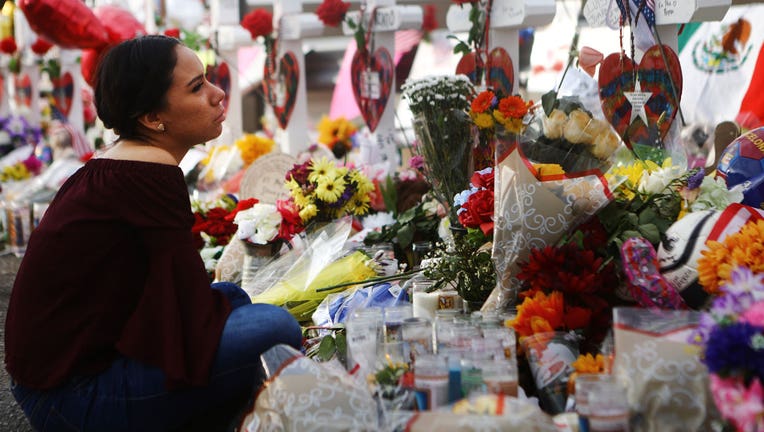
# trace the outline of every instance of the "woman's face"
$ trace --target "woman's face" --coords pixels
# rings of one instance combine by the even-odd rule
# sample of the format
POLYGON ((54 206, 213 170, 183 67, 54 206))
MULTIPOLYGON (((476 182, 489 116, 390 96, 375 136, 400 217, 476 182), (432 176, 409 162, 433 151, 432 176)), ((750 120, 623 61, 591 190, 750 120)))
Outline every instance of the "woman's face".
POLYGON ((157 112, 159 118, 166 128, 164 133, 177 142, 187 143, 189 147, 208 141, 220 135, 222 131, 222 123, 225 119, 225 110, 222 103, 225 94, 222 90, 206 80, 204 67, 195 53, 187 47, 176 45, 177 62, 173 74, 172 83, 166 94, 166 106, 157 112))

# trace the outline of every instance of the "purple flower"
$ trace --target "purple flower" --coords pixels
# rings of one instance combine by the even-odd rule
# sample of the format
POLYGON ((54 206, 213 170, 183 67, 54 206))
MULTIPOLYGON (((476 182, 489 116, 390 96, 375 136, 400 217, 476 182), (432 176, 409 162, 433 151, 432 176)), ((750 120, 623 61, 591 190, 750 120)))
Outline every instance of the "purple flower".
POLYGON ((722 286, 721 290, 726 293, 751 293, 756 301, 760 300, 764 300, 764 273, 760 274, 756 274, 746 267, 741 266, 732 270, 730 282, 722 286))
POLYGON ((696 189, 700 187, 705 176, 704 170, 698 170, 697 172, 688 178, 687 183, 687 187, 690 191, 696 189))
POLYGON ((714 299, 710 308, 712 315, 718 319, 720 319, 726 316, 731 316, 733 319, 741 314, 755 303, 752 293, 743 291, 745 292, 728 292, 714 299))
POLYGON ((764 328, 746 323, 740 322, 714 328, 709 335, 704 361, 710 372, 725 376, 736 374, 743 374, 748 377, 757 377, 761 380, 764 379, 764 347, 754 341, 760 339, 764 332, 764 328))
POLYGON ((424 157, 420 155, 415 155, 409 160, 409 164, 410 168, 418 170, 420 170, 424 168, 424 157))

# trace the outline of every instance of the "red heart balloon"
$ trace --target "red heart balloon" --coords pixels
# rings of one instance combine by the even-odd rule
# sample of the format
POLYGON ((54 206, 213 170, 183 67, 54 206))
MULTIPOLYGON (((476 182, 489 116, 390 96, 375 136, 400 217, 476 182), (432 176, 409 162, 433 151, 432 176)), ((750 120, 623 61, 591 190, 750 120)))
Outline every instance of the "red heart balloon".
POLYGON ((68 71, 60 77, 51 79, 53 86, 52 94, 55 107, 57 109, 67 118, 71 110, 74 86, 72 75, 68 71))
POLYGON ((142 23, 137 20, 131 12, 113 5, 102 5, 93 9, 94 14, 105 28, 108 34, 110 43, 118 43, 141 35, 145 35, 146 31, 142 23))
MULTIPOLYGON (((500 47, 496 47, 490 51, 486 63, 485 72, 486 76, 485 83, 487 87, 504 96, 512 95, 514 86, 514 67, 512 59, 504 48, 500 47)), ((462 57, 457 64, 456 73, 466 75, 473 83, 477 83, 477 77, 478 77, 475 53, 471 52, 462 57)))
POLYGON ((16 102, 17 106, 31 107, 32 89, 31 80, 28 74, 24 74, 22 75, 15 75, 14 80, 15 93, 14 98, 16 102))
POLYGON ((105 46, 110 40, 106 29, 86 4, 80 0, 19 0, 18 5, 24 13, 31 28, 38 34, 63 48, 97 48, 105 46))
POLYGON ((356 51, 351 63, 351 81, 356 102, 363 117, 371 132, 375 132, 386 106, 392 89, 394 67, 393 60, 388 50, 383 47, 375 50, 373 54, 366 56, 356 51))
POLYGON ((82 75, 86 82, 92 87, 94 84, 95 75, 98 63, 101 57, 106 51, 106 49, 84 49, 81 54, 80 67, 82 75))
POLYGON ((628 147, 633 143, 641 143, 650 144, 650 128, 657 130, 660 139, 665 137, 678 111, 683 84, 680 64, 677 54, 669 47, 663 44, 663 50, 666 57, 664 62, 659 46, 655 45, 646 51, 638 67, 626 56, 615 53, 608 56, 601 63, 598 81, 601 104, 604 113, 616 130, 623 138, 628 147), (636 78, 639 80, 642 92, 652 93, 645 106, 647 125, 638 116, 631 122, 632 108, 624 93, 634 91, 636 78), (677 88, 672 92, 671 80, 677 88), (658 121, 663 114, 664 119, 659 126, 658 121))
POLYGON ((278 75, 274 77, 266 63, 263 82, 265 98, 271 106, 279 124, 282 129, 286 128, 290 119, 295 105, 300 75, 296 56, 291 52, 287 52, 280 57, 279 64, 278 75))

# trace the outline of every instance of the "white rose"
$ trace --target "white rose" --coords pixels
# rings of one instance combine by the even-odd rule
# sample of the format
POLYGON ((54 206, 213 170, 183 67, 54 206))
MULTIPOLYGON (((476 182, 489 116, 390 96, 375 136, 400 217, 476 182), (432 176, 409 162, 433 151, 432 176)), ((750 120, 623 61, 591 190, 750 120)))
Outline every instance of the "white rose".
POLYGON ((596 136, 590 149, 591 154, 601 160, 607 160, 619 146, 620 141, 617 135, 611 130, 608 128, 596 136))
POLYGON ((576 109, 570 113, 568 122, 565 125, 563 133, 566 140, 574 144, 591 142, 592 137, 585 133, 585 130, 592 119, 587 113, 580 109, 576 109))
POLYGON ((236 236, 240 239, 249 241, 256 244, 266 244, 276 238, 282 221, 282 217, 275 205, 270 204, 258 203, 251 208, 238 212, 233 222, 238 225, 236 236))
POLYGON ((677 166, 672 166, 665 168, 661 168, 651 173, 645 173, 640 180, 640 184, 638 190, 643 193, 654 194, 663 192, 668 185, 682 174, 681 168, 677 166))
POLYGON ((558 139, 562 137, 563 131, 564 126, 568 119, 567 115, 562 111, 558 109, 554 109, 550 114, 549 117, 545 117, 543 120, 544 131, 544 135, 551 139, 558 139))

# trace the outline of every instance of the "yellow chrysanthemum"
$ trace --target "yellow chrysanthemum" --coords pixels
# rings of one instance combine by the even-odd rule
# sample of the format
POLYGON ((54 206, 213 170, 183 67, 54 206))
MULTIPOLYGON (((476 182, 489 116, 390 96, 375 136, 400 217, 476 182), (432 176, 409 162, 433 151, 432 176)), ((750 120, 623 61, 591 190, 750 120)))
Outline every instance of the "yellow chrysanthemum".
POLYGON ((482 129, 489 129, 494 127, 494 121, 492 116, 488 113, 472 113, 471 116, 475 125, 482 129))
POLYGON ((326 177, 319 180, 314 194, 321 200, 327 203, 333 203, 337 201, 345 190, 345 183, 343 177, 333 178, 326 177))
POLYGON ((302 208, 306 206, 311 202, 309 197, 307 197, 303 194, 301 189, 291 190, 291 196, 298 208, 302 208))
POLYGON ((351 199, 348 204, 349 206, 349 210, 348 212, 358 216, 366 214, 369 210, 370 206, 370 198, 368 194, 364 194, 356 193, 351 199))
POLYGON ((245 167, 249 166, 252 162, 261 156, 270 153, 275 145, 274 141, 267 137, 255 134, 244 134, 242 138, 236 140, 235 144, 239 151, 245 167))
POLYGON ((509 117, 505 116, 502 112, 498 110, 494 110, 493 115, 494 119, 504 127, 508 131, 514 133, 520 133, 523 128, 523 123, 522 118, 517 118, 509 117))
POLYGON ((706 244, 707 249, 703 250, 697 264, 699 282, 703 287, 705 291, 711 294, 718 294, 720 287, 731 280, 732 270, 740 266, 748 267, 753 273, 764 272, 764 246, 761 241, 764 237, 764 220, 750 221, 743 226, 739 232, 727 236, 723 242, 709 241, 706 244))
POLYGON ((349 174, 350 181, 357 185, 357 190, 359 194, 368 194, 375 190, 374 184, 367 178, 364 174, 357 170, 351 170, 349 174))
POLYGON ((308 180, 317 184, 325 179, 335 179, 338 175, 336 165, 325 157, 323 157, 317 160, 313 159, 310 168, 310 172, 308 176, 308 180))
POLYGON ((324 145, 331 146, 338 142, 346 143, 357 132, 357 128, 353 123, 349 121, 343 116, 335 119, 331 119, 327 116, 323 116, 320 121, 317 127, 318 133, 319 131, 318 141, 324 145))
POLYGON ((303 222, 307 222, 318 214, 318 209, 316 205, 309 203, 299 211, 299 215, 303 222))

